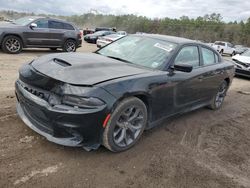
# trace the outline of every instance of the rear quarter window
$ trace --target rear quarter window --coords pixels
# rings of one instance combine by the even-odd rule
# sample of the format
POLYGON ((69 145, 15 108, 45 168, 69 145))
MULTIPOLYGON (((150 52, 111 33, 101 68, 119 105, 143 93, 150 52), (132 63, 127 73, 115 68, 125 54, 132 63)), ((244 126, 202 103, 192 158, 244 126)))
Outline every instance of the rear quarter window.
POLYGON ((62 24, 64 25, 64 29, 69 30, 74 30, 74 27, 71 25, 66 23, 62 24))
POLYGON ((218 59, 216 61, 216 56, 218 57, 213 51, 207 48, 202 47, 201 49, 202 53, 203 64, 206 66, 207 65, 211 65, 216 63, 217 61, 218 63, 218 59))
POLYGON ((49 28, 58 29, 64 29, 64 24, 62 22, 54 21, 49 21, 49 28))

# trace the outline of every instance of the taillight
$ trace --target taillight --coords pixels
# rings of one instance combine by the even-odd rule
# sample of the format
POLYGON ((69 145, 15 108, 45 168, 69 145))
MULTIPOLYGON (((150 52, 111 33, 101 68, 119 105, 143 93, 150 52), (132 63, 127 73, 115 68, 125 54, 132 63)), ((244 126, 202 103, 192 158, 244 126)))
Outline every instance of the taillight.
POLYGON ((83 37, 83 33, 81 31, 79 34, 78 32, 78 37, 81 38, 83 37))

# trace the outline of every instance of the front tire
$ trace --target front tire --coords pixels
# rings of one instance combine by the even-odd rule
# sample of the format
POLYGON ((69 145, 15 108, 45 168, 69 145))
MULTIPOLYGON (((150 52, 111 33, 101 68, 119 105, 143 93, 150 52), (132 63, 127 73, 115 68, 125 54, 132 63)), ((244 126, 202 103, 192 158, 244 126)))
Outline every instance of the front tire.
POLYGON ((135 145, 140 138, 144 130, 147 123, 147 108, 145 104, 139 99, 135 97, 132 97, 125 99, 121 102, 117 106, 111 116, 111 117, 106 126, 103 135, 103 145, 111 151, 115 152, 119 152, 124 151, 130 148, 135 145))
POLYGON ((66 40, 63 46, 63 51, 66 52, 75 52, 76 50, 76 42, 74 40, 70 39, 66 40))
POLYGON ((17 54, 21 52, 23 47, 23 45, 21 39, 19 37, 12 35, 8 35, 10 36, 7 36, 3 39, 2 48, 4 52, 12 54, 17 54))
POLYGON ((214 97, 213 98, 210 105, 207 107, 213 110, 217 110, 220 109, 224 101, 224 99, 226 95, 228 88, 228 84, 226 80, 224 80, 221 85, 220 85, 218 90, 214 97))

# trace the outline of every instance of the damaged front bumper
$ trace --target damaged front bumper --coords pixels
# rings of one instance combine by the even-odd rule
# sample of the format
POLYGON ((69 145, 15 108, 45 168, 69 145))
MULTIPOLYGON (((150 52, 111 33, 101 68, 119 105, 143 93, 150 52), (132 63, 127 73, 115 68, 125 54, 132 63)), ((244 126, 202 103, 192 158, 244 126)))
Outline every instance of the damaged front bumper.
POLYGON ((21 81, 17 81, 15 85, 16 89, 16 94, 18 102, 17 105, 17 110, 18 114, 25 124, 33 130, 39 134, 43 136, 48 140, 57 144, 74 147, 82 147, 87 150, 96 149, 100 146, 101 142, 102 134, 103 130, 102 123, 105 116, 105 105, 99 108, 93 109, 76 109, 73 107, 63 105, 55 106, 51 106, 48 102, 33 94, 26 90, 21 81))

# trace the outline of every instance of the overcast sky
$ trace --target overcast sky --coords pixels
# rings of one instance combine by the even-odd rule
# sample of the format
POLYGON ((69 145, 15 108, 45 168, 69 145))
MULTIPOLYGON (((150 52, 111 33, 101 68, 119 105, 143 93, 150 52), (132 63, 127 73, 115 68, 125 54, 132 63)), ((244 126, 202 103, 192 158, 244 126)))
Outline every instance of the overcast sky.
POLYGON ((61 15, 83 14, 88 12, 92 9, 104 14, 133 14, 146 16, 152 18, 161 18, 163 17, 178 18, 184 15, 194 18, 215 12, 216 13, 221 13, 224 21, 245 20, 250 17, 250 0, 0 0, 0 9, 5 10, 12 10, 29 12, 40 13, 45 13, 61 15))

